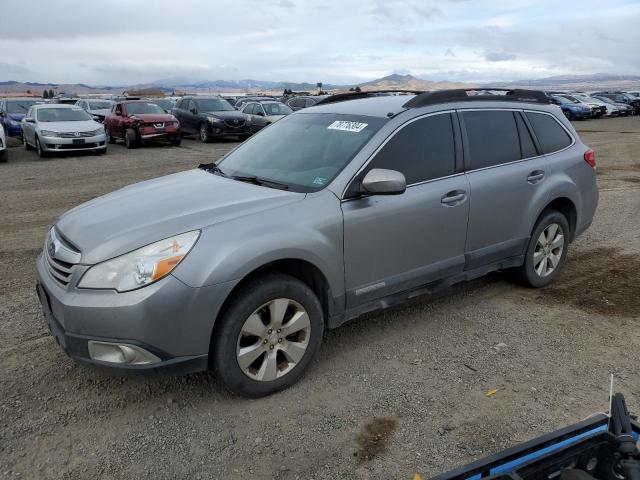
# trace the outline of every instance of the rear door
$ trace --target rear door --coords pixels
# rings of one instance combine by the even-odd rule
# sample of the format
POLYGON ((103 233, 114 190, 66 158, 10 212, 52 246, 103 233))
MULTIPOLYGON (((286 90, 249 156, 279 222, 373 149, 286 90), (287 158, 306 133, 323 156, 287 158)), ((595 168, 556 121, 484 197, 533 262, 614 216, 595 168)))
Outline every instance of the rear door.
POLYGON ((471 270, 505 259, 523 255, 527 246, 535 210, 545 199, 546 194, 543 185, 549 174, 549 157, 541 156, 531 134, 528 122, 520 111, 494 109, 490 110, 463 110, 458 113, 463 133, 466 175, 470 185, 470 209, 466 248, 466 269, 471 270))
POLYGON ((456 142, 454 116, 446 112, 423 117, 411 121, 399 128, 380 148, 369 163, 353 180, 358 183, 372 168, 384 168, 400 171, 406 176, 407 188, 403 194, 386 196, 365 196, 343 200, 345 269, 348 308, 389 295, 414 288, 462 271, 464 266, 464 250, 469 208, 467 179, 462 172, 462 164, 458 161, 461 151, 456 142))

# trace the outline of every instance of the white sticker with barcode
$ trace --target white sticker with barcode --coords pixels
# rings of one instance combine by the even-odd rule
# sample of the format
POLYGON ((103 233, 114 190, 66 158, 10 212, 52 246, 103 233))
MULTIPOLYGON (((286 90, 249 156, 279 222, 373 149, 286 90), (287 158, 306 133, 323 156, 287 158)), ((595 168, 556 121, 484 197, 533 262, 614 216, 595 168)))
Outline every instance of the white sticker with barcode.
POLYGON ((357 133, 361 132, 368 124, 364 123, 349 121, 335 121, 327 127, 328 129, 345 131, 357 133))

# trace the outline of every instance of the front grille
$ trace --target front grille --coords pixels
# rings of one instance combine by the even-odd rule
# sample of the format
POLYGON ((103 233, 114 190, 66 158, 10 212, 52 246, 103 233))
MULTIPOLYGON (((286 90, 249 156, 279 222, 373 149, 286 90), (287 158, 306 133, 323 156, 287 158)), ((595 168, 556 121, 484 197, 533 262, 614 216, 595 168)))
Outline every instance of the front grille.
POLYGON ((70 144, 47 144, 47 148, 58 150, 67 150, 86 149, 95 148, 104 145, 104 142, 100 142, 98 143, 92 143, 70 144))
POLYGON ((245 124, 245 120, 243 119, 238 119, 237 122, 233 120, 227 120, 224 122, 226 126, 232 128, 236 128, 243 127, 245 124))
POLYGON ((48 271, 52 278, 65 287, 67 287, 70 281, 73 271, 74 265, 60 260, 51 258, 46 247, 44 250, 45 263, 48 271))
POLYGON ((79 251, 65 239, 53 228, 50 230, 44 245, 43 254, 45 266, 49 274, 57 283, 66 288, 69 284, 74 270, 75 264, 80 262, 81 255, 79 251))
POLYGON ((59 137, 62 138, 85 138, 94 136, 98 134, 98 131, 86 131, 84 132, 67 132, 59 133, 59 137))

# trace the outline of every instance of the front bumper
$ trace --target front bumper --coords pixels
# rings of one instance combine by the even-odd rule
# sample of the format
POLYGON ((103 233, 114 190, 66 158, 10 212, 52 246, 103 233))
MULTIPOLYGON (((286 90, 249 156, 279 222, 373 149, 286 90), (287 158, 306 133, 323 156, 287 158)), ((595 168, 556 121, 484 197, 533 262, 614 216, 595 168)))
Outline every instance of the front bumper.
POLYGON ((179 138, 181 134, 180 128, 172 125, 158 128, 151 126, 138 127, 138 134, 141 140, 149 140, 162 139, 179 138))
POLYGON ((98 365, 126 370, 153 370, 169 368, 184 371, 196 371, 207 369, 210 340, 215 319, 224 300, 235 284, 223 284, 193 289, 171 275, 149 286, 122 294, 111 290, 96 290, 78 289, 74 285, 88 267, 81 265, 74 266, 81 272, 75 272, 73 282, 66 287, 55 280, 47 270, 44 257, 40 255, 36 261, 37 279, 37 289, 44 315, 57 342, 71 358, 98 365), (90 356, 89 345, 91 341, 110 344, 123 344, 141 348, 159 359, 154 363, 132 365, 100 361, 90 356))
POLYGON ((214 137, 223 137, 243 135, 247 135, 251 134, 250 125, 246 122, 242 125, 237 127, 231 126, 224 122, 214 122, 216 123, 209 122, 208 126, 210 134, 214 137))
POLYGON ((106 148, 106 134, 100 134, 92 137, 74 138, 65 138, 42 136, 40 142, 43 150, 48 151, 74 151, 97 150, 106 148))

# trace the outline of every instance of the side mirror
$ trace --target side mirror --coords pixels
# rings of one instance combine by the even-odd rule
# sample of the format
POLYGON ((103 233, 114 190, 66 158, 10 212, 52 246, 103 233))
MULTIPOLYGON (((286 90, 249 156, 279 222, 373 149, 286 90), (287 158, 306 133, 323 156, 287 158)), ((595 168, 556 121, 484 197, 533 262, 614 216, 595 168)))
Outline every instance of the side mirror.
POLYGON ((260 111, 256 113, 257 116, 261 116, 263 117, 265 116, 264 112, 260 111))
POLYGON ((94 115, 92 115, 92 119, 95 121, 99 121, 102 119, 98 116, 94 115))
POLYGON ((35 119, 31 118, 25 118, 25 122, 35 124, 35 119))
POLYGON ((404 193, 406 189, 406 180, 404 175, 400 172, 394 170, 384 169, 372 169, 366 174, 361 183, 361 192, 366 194, 379 195, 395 195, 404 193))
POLYGON ((116 110, 115 113, 116 116, 122 116, 122 110, 116 110))
POLYGON ((190 113, 194 114, 194 115, 198 113, 198 112, 197 108, 193 107, 195 108, 191 108, 190 111, 189 109, 190 113))

